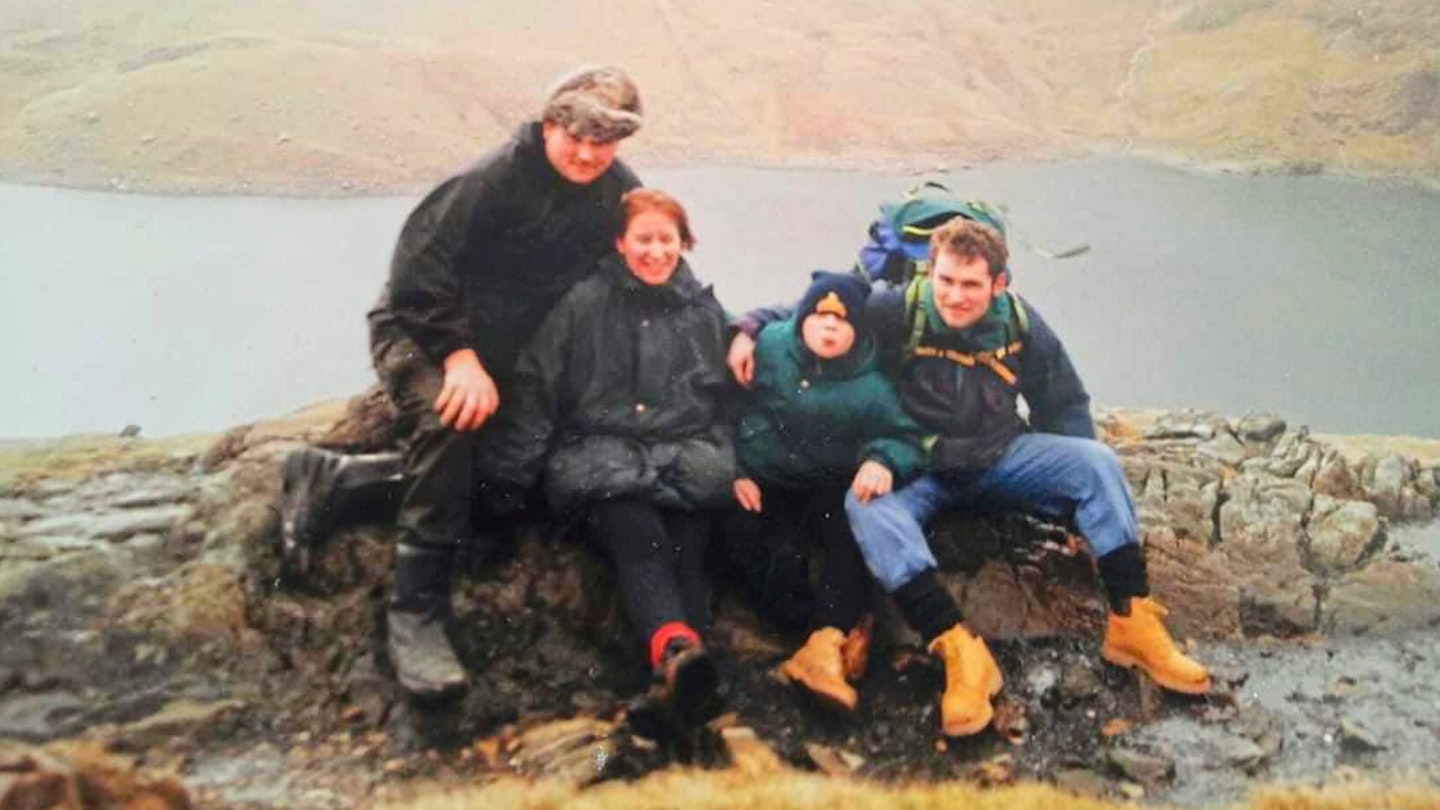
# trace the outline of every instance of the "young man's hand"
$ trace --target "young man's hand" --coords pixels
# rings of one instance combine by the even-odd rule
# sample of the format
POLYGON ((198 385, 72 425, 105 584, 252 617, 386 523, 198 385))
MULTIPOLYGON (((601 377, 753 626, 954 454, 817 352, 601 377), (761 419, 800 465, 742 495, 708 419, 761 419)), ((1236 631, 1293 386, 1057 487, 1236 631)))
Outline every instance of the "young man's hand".
POLYGON ((488 375, 475 352, 470 349, 460 349, 447 356, 444 362, 444 380, 442 390, 434 404, 435 411, 440 414, 441 424, 459 431, 477 430, 498 409, 500 402, 498 390, 492 378, 488 375))
POLYGON ((737 332, 730 346, 727 357, 727 364, 737 382, 743 387, 748 388, 752 385, 754 376, 754 353, 756 346, 756 341, 744 332, 737 332))
POLYGON ((747 511, 757 513, 762 512, 762 500, 761 489, 753 479, 747 478, 742 478, 735 481, 733 487, 734 494, 741 507, 747 511))
POLYGON ((861 503, 867 503, 874 498, 888 494, 893 488, 893 474, 885 465, 873 460, 867 460, 860 466, 852 483, 851 489, 861 503))

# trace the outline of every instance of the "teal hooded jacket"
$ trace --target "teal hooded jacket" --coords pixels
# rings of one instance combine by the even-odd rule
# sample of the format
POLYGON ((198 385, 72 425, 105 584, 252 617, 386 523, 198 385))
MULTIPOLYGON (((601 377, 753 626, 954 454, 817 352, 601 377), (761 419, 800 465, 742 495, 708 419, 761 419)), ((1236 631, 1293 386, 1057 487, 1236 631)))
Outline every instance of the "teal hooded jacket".
POLYGON ((897 487, 919 473, 924 457, 919 426, 906 414, 890 381, 881 373, 874 344, 868 337, 859 337, 850 352, 840 358, 821 360, 804 346, 794 318, 769 324, 758 334, 755 355, 755 376, 737 432, 737 456, 742 472, 763 484, 800 488, 848 483, 864 460, 877 460, 893 473, 897 487))

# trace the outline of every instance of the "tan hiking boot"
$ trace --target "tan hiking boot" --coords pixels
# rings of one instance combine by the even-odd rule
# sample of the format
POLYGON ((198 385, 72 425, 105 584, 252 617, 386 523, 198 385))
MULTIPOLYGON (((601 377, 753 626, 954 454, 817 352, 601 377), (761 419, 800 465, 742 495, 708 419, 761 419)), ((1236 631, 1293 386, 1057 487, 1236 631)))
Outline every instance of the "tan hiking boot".
POLYGON ((942 728, 945 735, 955 737, 972 735, 983 730, 993 719, 992 697, 1003 687, 1003 677, 985 642, 962 624, 957 624, 930 642, 929 651, 945 663, 946 684, 941 703, 942 728))
POLYGON ((858 701, 858 694, 847 682, 842 650, 846 637, 837 627, 826 627, 812 632, 805 644, 781 666, 781 674, 792 683, 806 688, 826 705, 841 711, 852 711, 858 701))
POLYGON ((862 679, 868 667, 869 652, 873 638, 874 616, 867 614, 861 618, 845 637, 840 651, 844 665, 846 680, 852 683, 862 679))
POLYGON ((1147 597, 1130 599, 1130 616, 1110 613, 1101 654, 1105 660, 1126 668, 1139 667, 1163 688, 1188 694, 1205 694, 1211 689, 1211 679, 1205 667, 1179 652, 1162 621, 1169 612, 1156 600, 1147 597))

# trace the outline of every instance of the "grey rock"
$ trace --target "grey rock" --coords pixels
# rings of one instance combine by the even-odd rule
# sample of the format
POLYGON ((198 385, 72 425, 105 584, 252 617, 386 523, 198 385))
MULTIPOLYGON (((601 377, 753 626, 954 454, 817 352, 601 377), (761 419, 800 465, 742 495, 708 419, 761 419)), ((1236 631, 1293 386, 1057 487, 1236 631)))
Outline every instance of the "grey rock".
POLYGON ((242 701, 228 700, 211 703, 203 703, 190 700, 178 700, 168 704, 152 715, 104 734, 108 747, 117 750, 141 752, 180 740, 194 742, 222 732, 233 722, 245 707, 242 701))
POLYGON ((1058 696, 1061 703, 1068 707, 1091 699, 1101 691, 1103 685, 1097 673, 1086 664, 1076 662, 1066 667, 1060 681, 1058 688, 1058 696))
POLYGON ((140 489, 115 498, 109 502, 116 507, 127 508, 147 507, 174 503, 191 499, 197 495, 194 487, 182 481, 174 481, 140 489))
POLYGON ((2 499, 0 503, 0 521, 23 521, 42 516, 45 511, 32 501, 25 499, 2 499))
POLYGON ((1325 453, 1311 481, 1311 485, 1316 493, 1338 498, 1349 498, 1357 494, 1359 490, 1358 481, 1355 473, 1345 459, 1339 452, 1332 450, 1325 453))
POLYGON ((1029 694, 1039 699, 1045 699, 1056 690, 1061 680, 1061 676, 1057 668, 1047 665, 1032 668, 1026 676, 1026 686, 1029 694))
POLYGON ((81 697, 66 691, 14 695, 0 703, 0 737, 11 737, 31 741, 39 741, 63 735, 76 728, 87 704, 81 697))
POLYGON ((1317 495, 1308 528, 1310 561, 1314 570, 1321 574, 1334 575, 1355 568, 1368 553, 1378 550, 1384 539, 1379 513, 1375 504, 1362 501, 1340 501, 1325 495, 1317 495))
POLYGON ((1228 432, 1228 422, 1213 412, 1190 409, 1166 412, 1158 419, 1145 437, 1149 439, 1183 439, 1190 438, 1206 440, 1216 437, 1220 432, 1228 432))
POLYGON ((1384 750, 1386 747, 1375 734, 1358 721, 1349 717, 1343 717, 1340 722, 1337 739, 1343 750, 1352 753, 1367 753, 1384 750))
POLYGON ((1106 763, 1113 770, 1130 779, 1148 787, 1152 787, 1173 778, 1175 771, 1174 762, 1169 757, 1147 753, 1124 747, 1115 747, 1106 752, 1106 763))
POLYGON ((1221 760, 1230 766, 1244 771, 1248 774, 1253 774, 1269 761, 1270 755, 1260 746, 1254 742, 1244 737, 1234 736, 1226 736, 1220 741, 1218 754, 1221 760))
POLYGON ((138 509, 107 512, 92 514, 87 513, 55 515, 30 522, 22 528, 22 537, 33 538, 43 535, 70 535, 82 537, 121 540, 135 534, 150 532, 163 533, 174 523, 188 516, 191 510, 186 505, 167 505, 138 509))
POLYGON ((1247 451, 1244 445, 1234 436, 1227 431, 1222 433, 1214 438, 1199 445, 1197 449, 1197 454, 1214 459, 1229 466, 1238 467, 1247 457, 1247 451))
POLYGON ((1236 433, 1241 440, 1248 444, 1261 444, 1266 443, 1280 436, 1285 432, 1287 425, 1284 419, 1275 414, 1269 412, 1248 414, 1241 419, 1236 426, 1236 433))
POLYGON ((1221 552, 1232 573, 1242 607, 1242 621, 1247 632, 1307 632, 1314 629, 1316 601, 1314 576, 1304 567, 1301 546, 1304 522, 1311 505, 1312 493, 1303 483, 1293 479, 1244 473, 1228 484, 1229 498, 1220 509, 1221 552))
POLYGON ((1105 798, 1109 793, 1109 781, 1103 776, 1085 768, 1066 768, 1056 772, 1052 777, 1055 786, 1061 790, 1066 791, 1078 796, 1093 798, 1105 798))
POLYGON ((1322 629, 1337 634, 1390 634, 1430 628, 1440 621, 1440 570, 1432 563, 1403 561, 1381 557, 1374 559, 1362 568, 1346 574, 1332 585, 1321 604, 1322 629))

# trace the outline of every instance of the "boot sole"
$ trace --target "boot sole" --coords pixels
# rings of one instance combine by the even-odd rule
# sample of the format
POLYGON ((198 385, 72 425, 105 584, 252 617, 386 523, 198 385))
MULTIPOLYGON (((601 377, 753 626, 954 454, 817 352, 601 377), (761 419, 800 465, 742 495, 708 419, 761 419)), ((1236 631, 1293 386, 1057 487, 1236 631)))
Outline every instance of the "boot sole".
POLYGON ((942 724, 943 733, 949 737, 961 737, 973 735, 983 730, 992 722, 994 715, 994 705, 990 702, 1003 687, 1003 676, 997 666, 992 672, 991 681, 987 688, 987 701, 985 705, 985 710, 976 720, 966 724, 953 726, 942 724))
POLYGON ((792 669, 787 663, 781 670, 781 675, 794 687, 800 690, 825 708, 834 711, 847 714, 853 712, 858 702, 858 695, 848 701, 844 698, 831 692, 822 689, 808 679, 808 672, 799 668, 792 669))
POLYGON ((1143 665, 1138 658, 1122 652, 1102 649, 1101 657, 1108 662, 1125 669, 1138 669, 1158 685, 1167 690, 1184 694, 1195 695, 1201 695, 1208 694, 1211 690, 1211 680, 1208 676, 1203 682, 1198 684, 1179 681, 1159 675, 1143 665))

